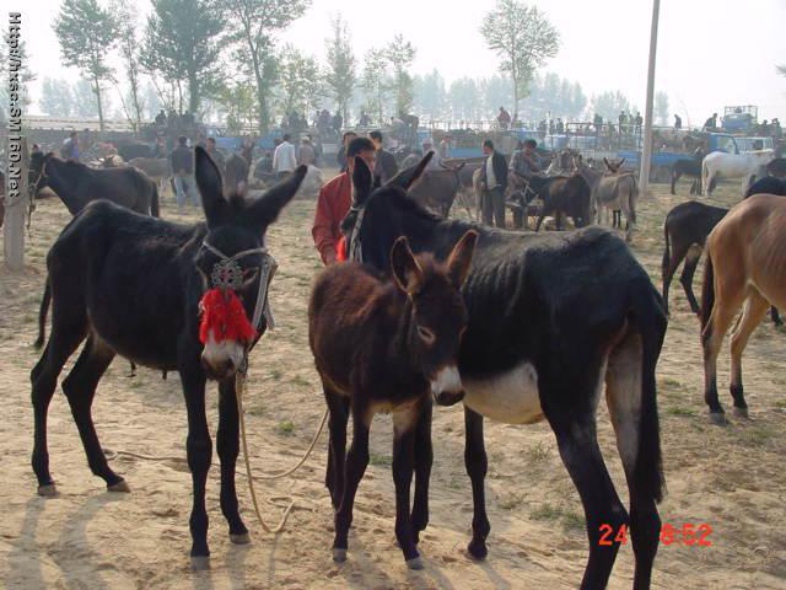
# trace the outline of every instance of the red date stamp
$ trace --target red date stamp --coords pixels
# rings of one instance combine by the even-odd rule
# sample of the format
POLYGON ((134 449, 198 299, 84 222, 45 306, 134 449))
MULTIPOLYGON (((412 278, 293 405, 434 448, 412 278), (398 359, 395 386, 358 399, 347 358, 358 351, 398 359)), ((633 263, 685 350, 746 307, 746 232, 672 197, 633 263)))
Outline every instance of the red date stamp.
MULTIPOLYGON (((667 523, 661 526, 660 537, 660 542, 666 546, 674 544, 689 546, 706 547, 712 546, 712 541, 708 538, 713 532, 712 526, 707 523, 696 524, 686 523, 680 527, 667 523)), ((620 525, 616 531, 611 524, 602 524, 599 530, 601 534, 598 544, 602 546, 611 546, 615 543, 622 544, 627 544, 628 529, 627 525, 620 525)))

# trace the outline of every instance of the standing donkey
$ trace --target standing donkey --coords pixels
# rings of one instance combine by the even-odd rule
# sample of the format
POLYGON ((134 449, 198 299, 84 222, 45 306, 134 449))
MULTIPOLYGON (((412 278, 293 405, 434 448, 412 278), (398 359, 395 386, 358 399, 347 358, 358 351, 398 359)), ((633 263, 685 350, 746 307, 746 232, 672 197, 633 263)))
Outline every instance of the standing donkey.
POLYGON ((596 227, 549 235, 508 232, 441 218, 427 212, 404 192, 415 182, 429 160, 429 155, 415 167, 403 171, 388 184, 373 191, 371 171, 358 159, 353 173, 354 203, 342 224, 351 258, 371 265, 381 271, 387 270, 390 248, 398 236, 407 235, 414 253, 432 252, 438 260, 446 259, 457 240, 471 228, 480 233, 469 273, 462 290, 470 318, 460 347, 458 367, 465 396, 466 468, 471 480, 474 505, 473 534, 468 548, 472 557, 485 558, 490 527, 485 507, 484 479, 488 468, 483 436, 483 416, 509 424, 530 424, 546 419, 554 432, 562 459, 576 487, 584 508, 590 553, 581 588, 597 589, 606 587, 622 540, 605 540, 603 534, 629 526, 635 558, 634 589, 649 589, 662 524, 656 507, 664 492, 655 371, 667 326, 663 301, 648 275, 626 244, 612 232, 596 227), (598 444, 596 414, 605 386, 605 396, 629 490, 630 512, 623 506, 606 467, 598 444))
POLYGON ((428 485, 432 461, 431 438, 431 394, 439 405, 450 405, 462 399, 461 381, 456 367, 460 341, 467 324, 467 312, 460 291, 467 276, 478 233, 470 229, 455 245, 445 265, 437 264, 430 255, 413 256, 405 236, 396 240, 389 255, 393 281, 385 281, 374 268, 351 262, 328 267, 315 281, 309 308, 309 340, 330 413, 330 441, 326 481, 336 513, 333 559, 342 563, 346 557, 355 494, 369 461, 368 446, 370 423, 377 412, 392 412, 394 428, 393 472, 396 490, 396 536, 409 568, 421 569, 423 565, 416 548, 420 531, 428 524, 428 485), (352 445, 345 459, 347 421, 351 412, 354 433, 352 445), (414 506, 410 514, 409 492, 414 468, 416 475, 414 506))
POLYGON ((626 241, 631 242, 633 227, 636 222, 636 202, 638 195, 638 186, 635 176, 631 173, 618 171, 625 159, 616 165, 610 164, 604 157, 604 162, 609 170, 609 174, 594 170, 580 161, 577 165, 578 172, 588 183, 592 191, 592 199, 597 212, 597 221, 600 225, 602 209, 621 210, 627 220, 625 229, 626 241))
POLYGON ((221 509, 229 524, 230 539, 235 543, 249 543, 248 531, 239 514, 234 471, 239 450, 238 417, 235 377, 245 364, 248 353, 270 323, 266 289, 275 265, 264 246, 265 231, 295 194, 307 170, 303 167, 257 200, 249 203, 241 193, 223 198, 220 173, 205 150, 195 148, 195 173, 207 223, 181 225, 137 214, 103 199, 89 204, 65 227, 46 257, 53 312, 52 330, 43 354, 31 373, 35 428, 32 466, 38 480, 38 494, 50 497, 57 492, 50 472, 46 427, 48 408, 64 364, 86 338, 84 349, 62 385, 84 446, 92 473, 104 479, 110 492, 129 492, 126 481, 108 466, 92 420, 91 408, 98 383, 117 353, 143 366, 180 372, 188 417, 187 456, 193 484, 193 505, 190 519, 192 567, 199 569, 209 568, 208 519, 205 504, 205 486, 212 458, 212 443, 206 418, 205 389, 208 378, 219 382, 219 421, 216 445, 221 462, 221 509))

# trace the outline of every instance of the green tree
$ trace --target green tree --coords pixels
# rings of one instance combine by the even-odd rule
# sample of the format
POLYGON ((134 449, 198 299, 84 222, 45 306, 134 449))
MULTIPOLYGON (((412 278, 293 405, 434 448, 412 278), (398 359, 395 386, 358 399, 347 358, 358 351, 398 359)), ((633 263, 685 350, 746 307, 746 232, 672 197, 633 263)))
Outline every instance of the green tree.
MULTIPOLYGON (((92 83, 84 78, 81 78, 74 83, 71 92, 73 99, 73 105, 72 114, 79 117, 93 117, 97 115, 98 111, 98 100, 92 83)), ((105 96, 107 109, 109 110, 110 101, 105 96)))
POLYGON ((305 55, 290 45, 286 45, 281 55, 279 69, 281 93, 281 106, 286 114, 291 113, 293 110, 307 114, 323 93, 318 64, 313 57, 305 55))
POLYGON ((274 34, 284 29, 303 15, 310 4, 312 0, 223 0, 234 29, 228 39, 238 45, 235 53, 236 63, 246 64, 247 72, 252 76, 256 86, 256 96, 260 131, 264 133, 269 128, 271 113, 270 102, 277 76, 277 65, 274 55, 275 51, 274 34))
POLYGON ((336 101, 338 110, 342 113, 343 120, 348 122, 348 103, 352 96, 356 82, 356 62, 350 42, 348 27, 340 14, 331 20, 334 35, 326 40, 328 69, 325 74, 325 83, 331 95, 336 101))
POLYGON ((619 91, 613 92, 607 91, 592 98, 592 112, 600 114, 604 119, 616 125, 620 111, 624 110, 626 114, 631 112, 631 107, 629 99, 619 91))
POLYGON ((62 60, 66 66, 78 68, 86 78, 92 82, 97 104, 100 130, 104 130, 102 89, 101 82, 111 80, 114 71, 106 62, 108 54, 117 42, 119 27, 117 19, 110 10, 101 7, 96 0, 64 0, 53 27, 60 44, 62 60))
POLYGON ((393 87, 395 91, 396 103, 396 110, 399 115, 408 114, 411 109, 413 101, 413 84, 412 79, 407 70, 411 65, 417 52, 410 42, 405 40, 402 34, 396 34, 393 39, 384 50, 384 56, 392 68, 393 76, 393 87))
POLYGON ((179 109, 182 110, 184 87, 187 91, 188 108, 194 115, 198 113, 203 95, 215 91, 219 83, 221 67, 220 56, 220 38, 226 27, 226 22, 221 8, 222 4, 217 0, 152 0, 153 11, 148 18, 140 61, 143 67, 150 72, 159 74, 162 78, 177 85, 179 109))
POLYGON ((655 94, 654 110, 655 114, 655 119, 659 125, 667 126, 669 123, 669 102, 668 95, 664 92, 660 91, 655 94))
POLYGON ((423 76, 413 76, 413 85, 414 105, 417 112, 422 115, 427 115, 433 120, 437 120, 443 117, 445 113, 447 95, 445 85, 445 81, 435 68, 432 72, 423 76))
POLYGON ((471 78, 465 77, 453 81, 450 86, 448 93, 451 107, 452 119, 471 124, 477 123, 482 117, 481 115, 483 107, 482 100, 483 93, 481 88, 477 81, 471 78))
POLYGON ((500 71, 510 74, 513 85, 514 105, 513 120, 518 117, 518 100, 527 96, 529 85, 538 67, 542 66, 547 59, 556 56, 559 46, 559 34, 543 13, 535 7, 530 7, 516 0, 498 0, 495 9, 485 15, 480 30, 489 48, 497 53, 501 60, 500 71))
POLYGON ((66 117, 72 114, 74 103, 70 87, 64 80, 45 77, 43 80, 41 97, 39 101, 39 108, 46 114, 51 116, 66 117))
POLYGON ((371 49, 366 54, 364 61, 364 70, 361 84, 364 91, 365 101, 365 109, 370 113, 374 114, 378 124, 382 124, 384 120, 384 109, 386 101, 393 87, 387 70, 388 62, 384 49, 371 49))

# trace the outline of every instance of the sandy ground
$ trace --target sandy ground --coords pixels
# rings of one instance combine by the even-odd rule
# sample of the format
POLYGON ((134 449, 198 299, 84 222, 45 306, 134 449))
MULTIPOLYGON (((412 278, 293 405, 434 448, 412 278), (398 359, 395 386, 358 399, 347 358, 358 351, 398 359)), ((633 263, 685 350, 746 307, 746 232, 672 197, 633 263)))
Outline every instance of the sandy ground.
MULTIPOLYGON (((372 431, 371 463, 358 494, 348 562, 340 566, 331 562, 332 510, 323 482, 327 440, 324 434, 307 465, 289 479, 256 483, 265 519, 276 523, 288 495, 297 503, 283 534, 267 536, 254 517, 244 475, 238 477, 241 506, 252 535, 250 546, 232 546, 218 504, 218 468, 212 468, 208 485, 212 571, 194 574, 188 564, 191 481, 185 463, 118 457, 115 467, 130 483, 132 494, 110 494, 87 467, 84 452, 64 396, 56 394, 49 413, 51 466, 61 494, 53 499, 38 498, 30 461, 32 426, 29 373, 39 355, 32 349, 48 248, 70 216, 57 199, 41 202, 26 249, 26 271, 12 275, 0 267, 0 394, 6 403, 0 426, 0 578, 6 588, 198 588, 494 588, 578 588, 588 552, 580 501, 559 458, 552 433, 545 423, 523 428, 486 422, 490 472, 486 483, 491 524, 488 561, 479 564, 466 558, 465 547, 470 537, 471 495, 463 464, 463 421, 460 407, 436 409, 434 429, 435 462, 431 488, 431 522, 419 546, 428 566, 421 572, 408 572, 395 542, 390 419, 378 416, 372 431)), ((663 520, 679 528, 686 523, 711 525, 710 548, 662 544, 655 565, 654 588, 786 589, 786 534, 781 526, 786 512, 786 415, 784 337, 767 322, 755 332, 744 358, 744 375, 752 419, 721 428, 708 425, 703 399, 698 324, 678 286, 673 288, 671 321, 658 369, 659 397, 668 495, 660 507, 663 520)), ((278 329, 266 335, 252 355, 250 388, 246 405, 253 470, 273 472, 293 464, 307 447, 325 407, 307 343, 306 309, 311 280, 320 267, 310 236, 314 201, 296 200, 269 231, 269 244, 281 267, 270 292, 278 329)), ((127 362, 117 358, 100 384, 93 413, 104 449, 168 457, 185 457, 186 419, 178 375, 163 381, 159 373, 143 368, 131 379, 127 362)), ((677 197, 668 196, 666 185, 655 185, 655 195, 639 203, 640 224, 632 247, 659 286, 663 216, 673 205, 686 199, 686 182, 677 197)), ((600 407, 601 446, 621 497, 628 498, 606 408, 600 407)), ((620 551, 609 588, 631 588, 633 567, 630 542, 620 551)), ((719 363, 722 402, 729 408, 727 345, 719 363)), ((737 183, 722 186, 713 200, 728 205, 737 201, 737 183)), ((211 426, 216 426, 216 389, 208 393, 211 426)), ((164 199, 163 217, 176 218, 172 197, 164 199)))

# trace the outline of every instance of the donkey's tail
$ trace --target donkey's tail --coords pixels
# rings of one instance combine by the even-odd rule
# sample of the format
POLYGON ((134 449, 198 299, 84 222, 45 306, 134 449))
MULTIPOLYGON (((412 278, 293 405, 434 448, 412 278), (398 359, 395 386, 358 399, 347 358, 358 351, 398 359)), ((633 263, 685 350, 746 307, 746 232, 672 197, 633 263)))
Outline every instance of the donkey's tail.
POLYGON ((39 332, 37 340, 34 343, 34 348, 39 349, 43 346, 45 338, 45 330, 48 310, 51 300, 51 288, 49 279, 47 277, 44 293, 39 312, 39 332))
POLYGON ((639 441, 633 479, 638 494, 645 498, 653 498, 657 503, 661 501, 665 492, 665 481, 663 473, 656 381, 656 367, 667 328, 668 322, 662 299, 647 280, 646 289, 648 295, 641 292, 634 303, 634 313, 638 321, 642 343, 642 364, 641 399, 639 427, 639 441))
POLYGON ((671 265, 671 258, 670 235, 668 223, 668 216, 663 225, 665 247, 661 265, 662 275, 662 280, 665 286, 668 271, 671 265))
POLYGON ((629 199, 630 219, 631 223, 635 224, 637 223, 636 216, 636 202, 639 195, 639 186, 635 177, 631 176, 632 181, 632 185, 630 189, 629 199))
POLYGON ((714 289, 714 271, 711 253, 708 247, 707 252, 702 290, 702 298, 700 315, 702 334, 703 339, 707 337, 703 333, 709 321, 714 305, 715 296, 714 289))
POLYGON ((150 207, 152 216, 158 218, 160 217, 159 202, 159 196, 157 183, 153 181, 153 190, 150 207))

